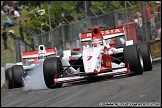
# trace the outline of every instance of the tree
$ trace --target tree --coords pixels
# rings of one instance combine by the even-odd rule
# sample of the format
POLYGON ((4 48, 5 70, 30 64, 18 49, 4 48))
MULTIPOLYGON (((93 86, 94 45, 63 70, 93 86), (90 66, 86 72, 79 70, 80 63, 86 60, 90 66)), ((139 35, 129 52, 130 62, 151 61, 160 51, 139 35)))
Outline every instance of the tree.
POLYGON ((77 13, 81 13, 80 9, 81 9, 85 11, 84 6, 85 8, 84 1, 77 1, 77 4, 75 10, 76 8, 77 13))
MULTIPOLYGON (((121 7, 114 1, 86 1, 86 8, 85 5, 85 1, 38 1, 18 1, 19 6, 20 5, 24 5, 28 7, 28 11, 33 10, 31 14, 30 12, 28 15, 29 20, 31 17, 32 21, 32 24, 30 25, 25 26, 27 29, 27 27, 31 27, 34 31, 39 32, 41 32, 36 28, 39 27, 40 27, 40 17, 37 13, 37 10, 39 10, 35 7, 39 7, 39 9, 45 9, 46 14, 42 16, 42 21, 43 23, 47 23, 49 24, 48 6, 49 3, 50 5, 50 12, 51 22, 52 28, 54 28, 60 24, 64 22, 67 22, 61 15, 63 13, 65 14, 65 18, 69 21, 68 22, 72 22, 77 19, 77 20, 81 20, 81 19, 85 18, 85 16, 80 10, 81 8, 84 12, 85 11, 85 7, 87 10, 87 13, 89 17, 94 16, 94 15, 90 9, 90 8, 98 15, 103 14, 103 12, 98 7, 98 6, 102 8, 102 9, 105 13, 109 12, 113 10, 113 8, 116 9, 120 9, 121 7), (76 17, 72 17, 71 14, 74 16, 76 17)), ((130 1, 131 4, 134 5, 141 3, 141 1, 130 1)), ((43 25, 43 30, 48 31, 51 29, 48 26, 44 25, 43 25)), ((119 0, 119 4, 124 8, 125 6, 125 2, 121 1, 121 3, 119 0)))

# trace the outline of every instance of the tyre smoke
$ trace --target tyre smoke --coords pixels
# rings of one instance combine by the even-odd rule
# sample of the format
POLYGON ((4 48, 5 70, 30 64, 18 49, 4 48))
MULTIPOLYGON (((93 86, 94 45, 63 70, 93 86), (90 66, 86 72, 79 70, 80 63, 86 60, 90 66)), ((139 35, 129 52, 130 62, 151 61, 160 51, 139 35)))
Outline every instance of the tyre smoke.
POLYGON ((24 85, 23 90, 26 91, 31 90, 35 90, 48 89, 45 83, 43 73, 43 63, 41 62, 39 62, 36 67, 28 71, 26 71, 27 75, 24 80, 24 85))

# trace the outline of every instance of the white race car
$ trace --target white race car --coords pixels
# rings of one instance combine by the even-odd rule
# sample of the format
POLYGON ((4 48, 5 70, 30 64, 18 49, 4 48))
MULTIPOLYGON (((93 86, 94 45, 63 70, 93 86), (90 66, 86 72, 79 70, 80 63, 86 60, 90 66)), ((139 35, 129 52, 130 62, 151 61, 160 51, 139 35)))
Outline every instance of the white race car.
POLYGON ((23 87, 24 85, 24 79, 30 70, 31 70, 42 64, 43 64, 43 63, 45 59, 45 58, 53 56, 56 56, 57 51, 56 48, 53 48, 45 49, 45 46, 43 45, 39 45, 38 50, 26 52, 22 52, 21 54, 22 58, 22 62, 19 62, 9 68, 6 69, 6 80, 8 84, 8 87, 9 89, 23 87))
POLYGON ((105 76, 124 75, 122 74, 134 75, 138 75, 143 73, 143 71, 148 71, 152 70, 152 58, 150 48, 148 43, 146 42, 133 43, 133 39, 128 41, 125 35, 125 27, 111 29, 109 30, 103 30, 101 31, 99 27, 95 26, 96 27, 93 27, 91 32, 85 33, 80 33, 79 37, 80 35, 81 48, 73 48, 73 51, 77 51, 80 53, 77 55, 71 55, 71 50, 69 50, 63 51, 63 56, 61 59, 57 57, 46 58, 43 65, 43 70, 45 83, 48 88, 50 88, 61 87, 63 83, 68 82, 72 82, 80 80, 91 79, 95 79, 96 77, 105 76))

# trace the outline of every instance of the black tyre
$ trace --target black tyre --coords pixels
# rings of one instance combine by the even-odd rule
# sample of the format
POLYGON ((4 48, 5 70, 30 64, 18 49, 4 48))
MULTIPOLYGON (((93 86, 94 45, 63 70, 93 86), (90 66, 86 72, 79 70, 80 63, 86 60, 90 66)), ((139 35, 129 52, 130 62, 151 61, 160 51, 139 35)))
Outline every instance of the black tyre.
POLYGON ((54 78, 56 74, 58 79, 59 77, 60 79, 61 73, 60 73, 62 70, 62 63, 60 59, 61 58, 55 57, 49 57, 51 58, 46 58, 43 65, 43 71, 45 83, 48 88, 50 88, 61 87, 62 85, 62 83, 60 83, 56 85, 54 85, 54 78))
POLYGON ((5 71, 5 81, 7 81, 7 68, 5 71))
POLYGON ((25 86, 24 85, 23 81, 24 75, 24 70, 22 65, 14 65, 16 66, 12 66, 12 72, 13 78, 14 88, 17 88, 25 86))
POLYGON ((8 86, 9 90, 10 89, 14 88, 13 81, 12 72, 12 68, 7 68, 6 73, 6 79, 8 86))
POLYGON ((144 70, 143 66, 143 62, 142 55, 140 49, 141 48, 137 45, 132 45, 128 46, 125 46, 124 48, 124 52, 123 50, 125 64, 127 67, 129 63, 130 69, 132 72, 133 70, 133 75, 137 75, 142 74, 144 70))
POLYGON ((148 71, 152 70, 153 66, 152 68, 152 56, 149 44, 148 42, 139 42, 135 44, 137 44, 137 46, 138 44, 141 50, 143 60, 144 66, 144 71, 148 71))

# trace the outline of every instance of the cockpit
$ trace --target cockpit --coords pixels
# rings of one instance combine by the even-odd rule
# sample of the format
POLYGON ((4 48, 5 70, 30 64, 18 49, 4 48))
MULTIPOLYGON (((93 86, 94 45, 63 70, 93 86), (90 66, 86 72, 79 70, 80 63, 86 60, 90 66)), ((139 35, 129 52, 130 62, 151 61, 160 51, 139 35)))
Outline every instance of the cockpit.
POLYGON ((99 45, 103 45, 103 42, 101 38, 97 39, 95 39, 91 40, 91 46, 97 47, 99 45))

